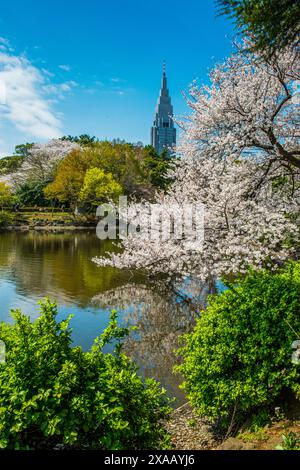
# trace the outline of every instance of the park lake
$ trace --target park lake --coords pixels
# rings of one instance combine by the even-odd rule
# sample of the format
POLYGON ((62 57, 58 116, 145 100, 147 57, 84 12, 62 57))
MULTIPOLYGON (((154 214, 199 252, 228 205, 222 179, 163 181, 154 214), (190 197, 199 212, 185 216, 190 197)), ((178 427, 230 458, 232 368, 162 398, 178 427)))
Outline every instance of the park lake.
POLYGON ((98 267, 91 259, 115 248, 111 241, 99 241, 94 230, 56 232, 44 231, 8 232, 0 232, 0 296, 1 302, 0 321, 11 322, 10 310, 20 309, 34 320, 38 315, 38 302, 46 297, 57 302, 60 321, 73 314, 71 322, 73 343, 82 347, 85 351, 90 348, 94 340, 108 325, 112 307, 118 310, 120 324, 138 324, 139 330, 133 333, 125 343, 125 350, 137 363, 143 377, 152 377, 160 381, 170 395, 176 397, 176 407, 184 402, 184 394, 179 388, 180 378, 171 372, 176 360, 173 350, 178 346, 178 336, 188 329, 193 320, 178 308, 171 307, 165 299, 161 298, 158 292, 147 291, 147 282, 141 277, 128 272, 105 267, 98 267), (120 307, 118 300, 108 298, 105 306, 106 293, 112 292, 116 293, 121 289, 121 298, 129 299, 127 306, 120 307), (151 303, 149 296, 156 296, 151 303))

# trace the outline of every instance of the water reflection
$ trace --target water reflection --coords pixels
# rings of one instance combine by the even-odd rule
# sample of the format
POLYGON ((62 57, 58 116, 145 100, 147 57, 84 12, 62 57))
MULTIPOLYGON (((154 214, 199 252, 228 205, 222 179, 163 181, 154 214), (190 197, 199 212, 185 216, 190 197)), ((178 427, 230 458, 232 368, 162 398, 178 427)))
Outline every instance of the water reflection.
POLYGON ((194 314, 186 304, 181 302, 167 291, 162 284, 160 289, 151 285, 135 285, 129 284, 97 296, 93 299, 93 303, 103 308, 117 308, 123 312, 123 318, 127 323, 138 327, 137 332, 132 334, 125 344, 125 350, 144 371, 146 376, 153 377, 162 382, 172 396, 176 396, 180 402, 184 402, 184 394, 177 388, 181 378, 173 373, 173 368, 179 359, 174 352, 179 346, 179 336, 189 331, 194 323, 194 314))
POLYGON ((59 303, 59 320, 71 313, 75 315, 71 323, 74 343, 82 346, 85 350, 90 347, 95 337, 108 325, 111 308, 120 310, 120 320, 139 326, 138 334, 132 335, 126 343, 126 350, 138 364, 145 375, 159 379, 170 394, 178 397, 179 403, 183 402, 183 395, 178 389, 179 378, 172 373, 173 366, 177 360, 173 352, 178 347, 178 336, 190 329, 193 322, 193 315, 187 307, 169 294, 165 289, 158 290, 148 283, 141 276, 107 267, 99 268, 90 260, 97 255, 103 255, 107 251, 118 249, 111 242, 98 240, 95 233, 83 231, 58 233, 48 232, 4 233, 0 234, 0 298, 1 302, 0 321, 10 321, 9 314, 10 309, 19 308, 34 318, 39 314, 35 302, 47 296, 59 303))
POLYGON ((95 256, 115 249, 111 241, 100 241, 93 232, 66 232, 62 233, 44 232, 28 232, 24 233, 1 233, 0 238, 0 271, 1 277, 8 278, 16 283, 17 293, 38 297, 49 296, 65 303, 75 303, 81 307, 86 307, 94 295, 122 284, 128 280, 128 275, 124 272, 109 268, 99 268, 90 260, 95 256))

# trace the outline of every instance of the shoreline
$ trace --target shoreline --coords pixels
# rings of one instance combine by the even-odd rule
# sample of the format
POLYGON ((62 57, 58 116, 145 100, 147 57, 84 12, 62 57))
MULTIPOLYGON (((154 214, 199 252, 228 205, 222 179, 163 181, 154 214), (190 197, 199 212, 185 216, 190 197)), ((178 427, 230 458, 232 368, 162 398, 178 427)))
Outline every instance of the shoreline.
POLYGON ((166 428, 171 436, 172 449, 177 450, 212 450, 218 447, 222 441, 221 437, 207 420, 196 415, 193 410, 190 404, 187 402, 172 411, 170 419, 166 424, 166 428))
POLYGON ((42 208, 28 208, 15 212, 3 212, 3 216, 0 222, 0 232, 13 232, 44 231, 53 231, 73 231, 96 230, 98 220, 94 214, 85 214, 75 215, 71 212, 57 211, 53 212, 42 208))
POLYGON ((72 231, 81 230, 79 231, 88 230, 93 230, 96 228, 96 224, 94 225, 85 225, 87 226, 82 225, 78 226, 74 225, 52 225, 32 226, 28 225, 16 226, 12 226, 0 227, 0 232, 12 232, 16 231, 17 232, 40 231, 65 231, 67 230, 72 231))
MULTIPOLYGON (((249 427, 249 422, 246 421, 235 433, 227 435, 221 432, 215 423, 210 422, 203 417, 198 416, 188 402, 177 408, 172 412, 169 420, 166 424, 166 428, 171 436, 171 441, 173 450, 237 451, 260 451, 275 450, 279 446, 283 447, 283 435, 298 435, 300 424, 300 404, 299 400, 295 399, 294 400, 285 402, 286 409, 283 416, 274 416, 265 423, 255 429, 249 427)), ((284 406, 281 407, 283 412, 284 406)))

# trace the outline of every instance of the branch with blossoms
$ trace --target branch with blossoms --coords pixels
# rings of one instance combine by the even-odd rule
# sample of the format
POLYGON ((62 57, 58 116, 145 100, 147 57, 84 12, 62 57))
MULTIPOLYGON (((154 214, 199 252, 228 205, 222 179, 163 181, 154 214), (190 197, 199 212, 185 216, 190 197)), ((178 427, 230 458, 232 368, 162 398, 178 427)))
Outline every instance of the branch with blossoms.
MULTIPOLYGON (((188 279, 198 280, 199 284, 204 285, 224 276, 246 273, 249 268, 259 269, 264 268, 275 269, 289 259, 297 256, 299 236, 300 167, 298 121, 298 91, 296 87, 297 74, 293 70, 299 58, 295 50, 286 50, 267 63, 257 59, 255 55, 240 49, 222 64, 216 66, 211 75, 211 85, 200 87, 193 83, 188 101, 191 111, 187 120, 181 123, 184 133, 177 150, 182 157, 174 173, 174 183, 167 194, 157 194, 155 202, 168 214, 176 204, 201 204, 205 207, 204 241, 187 248, 186 240, 158 237, 151 239, 132 237, 123 240, 123 253, 109 255, 93 260, 98 264, 145 271, 151 277, 164 275, 166 285, 176 286, 188 279)), ((145 201, 140 204, 139 210, 141 226, 147 214, 149 204, 145 201)))
POLYGON ((13 185, 16 186, 23 185, 26 181, 31 180, 40 183, 46 183, 52 179, 58 164, 69 154, 73 151, 80 149, 79 145, 75 143, 58 139, 54 139, 45 144, 36 144, 31 148, 22 165, 18 171, 10 175, 10 179, 13 185))

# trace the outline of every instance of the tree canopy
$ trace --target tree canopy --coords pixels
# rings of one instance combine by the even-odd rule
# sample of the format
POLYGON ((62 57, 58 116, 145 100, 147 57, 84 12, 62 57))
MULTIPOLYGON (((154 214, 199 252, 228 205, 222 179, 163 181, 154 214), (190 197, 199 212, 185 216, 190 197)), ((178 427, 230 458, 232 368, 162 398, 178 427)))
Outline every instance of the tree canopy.
POLYGON ((56 199, 60 202, 67 203, 74 207, 82 202, 93 204, 97 200, 101 200, 99 189, 93 188, 94 196, 84 197, 88 192, 87 187, 92 188, 92 176, 99 182, 98 177, 102 178, 109 185, 105 190, 102 186, 102 195, 107 191, 108 200, 113 194, 119 193, 121 187, 124 195, 140 198, 144 196, 149 197, 153 195, 156 189, 166 189, 169 182, 168 172, 173 167, 173 161, 165 156, 159 156, 151 146, 143 148, 126 143, 113 143, 106 141, 101 142, 96 141, 89 145, 83 146, 73 150, 58 163, 54 178, 45 189, 45 194, 48 199, 56 199), (111 179, 106 179, 109 174, 111 179), (110 191, 114 185, 114 191, 110 191), (88 182, 86 179, 88 171, 88 182))
POLYGON ((82 134, 79 136, 75 136, 67 135, 69 136, 64 136, 60 139, 63 141, 67 141, 71 142, 76 143, 82 146, 86 145, 90 145, 96 142, 97 140, 95 136, 91 136, 88 134, 82 134))
POLYGON ((12 192, 10 187, 4 182, 0 182, 0 207, 3 208, 3 207, 12 205, 15 201, 15 198, 12 192))
POLYGON ((118 182, 114 180, 112 173, 105 173, 102 169, 98 168, 90 168, 86 173, 84 179, 83 186, 80 192, 80 200, 86 203, 93 205, 97 205, 108 200, 113 199, 117 199, 122 193, 122 186, 118 182))
POLYGON ((253 45, 251 49, 272 55, 276 50, 281 49, 299 42, 300 24, 300 4, 298 0, 217 0, 220 13, 225 14, 234 19, 238 28, 253 39, 253 45))

